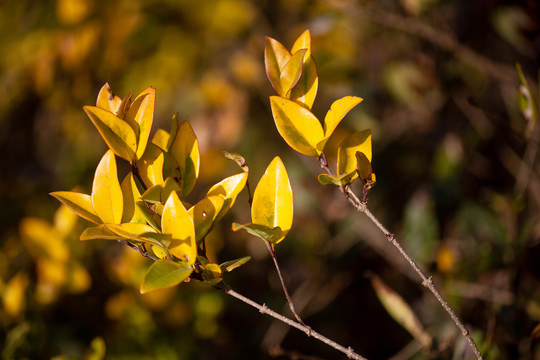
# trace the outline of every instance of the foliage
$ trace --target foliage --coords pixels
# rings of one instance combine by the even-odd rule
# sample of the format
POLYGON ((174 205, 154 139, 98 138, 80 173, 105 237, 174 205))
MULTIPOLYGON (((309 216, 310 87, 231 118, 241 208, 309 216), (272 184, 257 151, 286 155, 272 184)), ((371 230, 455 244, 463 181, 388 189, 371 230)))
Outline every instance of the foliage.
MULTIPOLYGON (((274 356, 295 357, 287 349, 326 358, 336 357, 335 352, 302 335, 263 321, 261 315, 194 281, 140 295, 140 285, 153 261, 116 242, 77 241, 85 228, 98 223, 96 237, 138 238, 152 257, 165 258, 168 236, 160 232, 159 212, 178 183, 155 170, 179 162, 166 159, 172 133, 170 111, 181 110, 174 127, 187 117, 196 137, 200 160, 198 178, 179 195, 187 212, 217 209, 224 190, 218 184, 232 176, 231 184, 248 177, 219 153, 224 149, 243 154, 249 162, 250 181, 258 180, 276 154, 283 160, 294 192, 294 225, 277 248, 297 309, 307 323, 341 340, 369 358, 386 358, 418 346, 412 334, 391 319, 364 274, 374 272, 409 304, 433 340, 431 354, 416 352, 416 358, 461 356, 464 347, 445 316, 418 288, 393 252, 360 216, 351 213, 333 186, 320 187, 314 179, 321 171, 304 156, 291 155, 270 119, 272 108, 266 100, 275 85, 266 82, 262 60, 265 34, 292 45, 290 55, 307 46, 306 34, 294 39, 309 26, 314 47, 296 56, 295 64, 316 60, 317 84, 304 76, 279 86, 292 91, 277 96, 298 104, 315 116, 322 130, 310 130, 312 143, 325 138, 324 118, 334 101, 357 93, 367 100, 341 120, 323 147, 332 169, 338 169, 339 146, 350 134, 372 128, 373 158, 357 154, 352 163, 359 171, 320 177, 322 182, 361 190, 376 179, 377 185, 369 194, 370 206, 427 270, 474 335, 488 359, 534 358, 538 350, 538 289, 537 160, 533 153, 535 119, 538 53, 534 46, 536 5, 509 6, 498 1, 479 8, 472 4, 413 1, 367 5, 347 2, 256 2, 220 0, 208 2, 69 1, 33 2, 6 2, 0 16, 1 81, 5 90, 0 97, 0 152, 1 233, 0 238, 0 322, 5 335, 0 343, 5 358, 106 356, 110 358, 244 358, 274 356), (109 147, 81 110, 107 80, 120 94, 141 93, 151 85, 158 90, 154 110, 154 124, 146 145, 148 166, 138 169, 144 183, 158 183, 138 205, 136 201, 144 192, 123 156, 116 157, 123 207, 121 223, 104 226, 91 201, 96 166, 109 147), (63 199, 92 219, 79 220, 63 205, 55 216, 57 202, 45 195, 52 190, 69 189, 75 184, 83 184, 63 199), (149 226, 142 231, 117 226, 130 222, 149 226), (310 96, 300 97, 294 88, 310 88, 310 96), (520 77, 515 73, 515 61, 521 62, 520 77)), ((276 309, 284 302, 263 243, 242 232, 230 233, 230 222, 249 223, 248 193, 244 191, 211 222, 195 224, 195 238, 204 238, 208 263, 207 278, 226 276, 231 285, 276 309), (247 254, 253 259, 229 277, 225 271, 245 262, 247 254)), ((130 122, 135 141, 124 155, 129 159, 143 137, 130 122)), ((317 144, 308 143, 307 149, 317 158, 317 144)))

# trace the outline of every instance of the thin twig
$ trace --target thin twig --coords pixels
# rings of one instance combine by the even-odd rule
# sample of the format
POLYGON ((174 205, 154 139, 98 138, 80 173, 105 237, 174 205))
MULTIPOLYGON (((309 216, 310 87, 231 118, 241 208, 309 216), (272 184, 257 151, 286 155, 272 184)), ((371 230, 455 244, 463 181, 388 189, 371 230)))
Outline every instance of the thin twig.
POLYGON ((270 309, 265 304, 261 305, 246 297, 236 292, 229 286, 223 282, 221 282, 214 286, 214 287, 239 300, 259 310, 260 313, 268 315, 282 322, 303 332, 307 335, 316 339, 324 343, 345 354, 350 359, 365 360, 367 359, 358 354, 350 347, 347 348, 331 340, 308 327, 302 324, 280 314, 270 309))
MULTIPOLYGON (((431 276, 426 276, 416 263, 401 246, 393 234, 388 231, 382 224, 369 210, 366 204, 360 201, 356 195, 352 191, 349 186, 341 186, 340 189, 349 202, 358 212, 362 212, 377 226, 387 239, 397 249, 419 276, 422 281, 422 285, 428 288, 450 316, 463 335, 466 339, 478 360, 484 359, 481 354, 469 331, 465 327, 434 285, 433 280, 431 276)), ((319 166, 328 173, 331 174, 324 152, 318 159, 319 166)))
POLYGON ((303 325, 307 326, 298 314, 293 303, 286 286, 277 259, 275 251, 274 246, 266 241, 265 242, 273 260, 282 288, 291 311, 297 320, 303 325))
POLYGON ((155 261, 159 259, 155 256, 151 254, 145 249, 143 245, 137 245, 130 242, 126 240, 118 240, 118 242, 119 242, 130 247, 131 248, 137 251, 143 256, 151 259, 155 261))

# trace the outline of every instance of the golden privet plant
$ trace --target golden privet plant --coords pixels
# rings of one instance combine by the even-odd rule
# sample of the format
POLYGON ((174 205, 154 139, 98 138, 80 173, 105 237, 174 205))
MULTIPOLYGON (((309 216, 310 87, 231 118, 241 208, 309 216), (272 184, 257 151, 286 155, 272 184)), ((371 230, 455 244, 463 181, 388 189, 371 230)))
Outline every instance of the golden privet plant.
MULTIPOLYGON (((154 261, 145 274, 140 287, 141 293, 172 286, 192 280, 205 282, 275 318, 292 326, 346 354, 349 358, 364 359, 350 348, 346 348, 323 336, 305 324, 296 313, 282 278, 273 247, 284 240, 293 223, 293 193, 285 165, 279 157, 274 158, 259 181, 253 193, 249 194, 251 209, 251 223, 242 225, 233 223, 232 230, 244 230, 265 242, 273 258, 288 302, 297 321, 288 318, 235 292, 223 281, 223 274, 239 267, 251 259, 246 257, 217 264, 210 262, 206 256, 205 237, 234 204, 238 195, 248 184, 249 168, 241 155, 225 153, 226 157, 236 161, 242 170, 237 174, 226 178, 211 187, 204 197, 193 205, 185 201, 197 181, 200 167, 200 156, 197 138, 189 122, 180 122, 175 114, 172 118, 170 132, 159 129, 150 141, 149 137, 154 120, 155 88, 149 87, 134 98, 131 93, 122 98, 114 94, 107 83, 99 92, 95 106, 85 106, 84 110, 109 147, 96 168, 91 194, 66 191, 50 193, 78 215, 96 225, 83 231, 80 240, 113 240, 122 242, 154 261), (130 163, 130 172, 120 183, 117 173, 117 157, 130 163)), ((318 73, 312 54, 310 33, 306 30, 295 42, 290 52, 276 39, 266 38, 265 67, 268 78, 277 95, 270 97, 270 106, 278 132, 290 147, 298 152, 316 159, 324 173, 317 178, 321 184, 337 186, 355 209, 365 213, 397 248, 419 274, 423 284, 431 290, 466 337, 477 358, 482 358, 471 336, 435 288, 431 279, 424 274, 394 238, 367 209, 367 193, 377 183, 372 168, 372 135, 369 129, 351 134, 342 141, 337 150, 337 167, 334 174, 328 167, 325 150, 329 138, 346 114, 364 99, 354 96, 347 96, 334 101, 321 122, 311 111, 318 90, 318 73), (362 196, 357 197, 349 186, 357 179, 363 184, 362 196)), ((401 311, 402 325, 425 342, 431 342, 430 337, 420 329, 413 314, 397 294, 382 297, 382 302, 393 302, 401 311)), ((375 289, 383 289, 380 283, 375 289)))

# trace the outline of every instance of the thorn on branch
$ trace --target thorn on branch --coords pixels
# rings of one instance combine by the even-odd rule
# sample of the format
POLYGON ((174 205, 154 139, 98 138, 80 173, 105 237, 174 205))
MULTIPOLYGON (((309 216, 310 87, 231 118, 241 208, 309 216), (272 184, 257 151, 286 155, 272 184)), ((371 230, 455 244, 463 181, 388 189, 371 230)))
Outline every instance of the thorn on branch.
POLYGON ((395 240, 394 235, 395 234, 389 233, 385 234, 385 235, 388 241, 393 242, 395 240))

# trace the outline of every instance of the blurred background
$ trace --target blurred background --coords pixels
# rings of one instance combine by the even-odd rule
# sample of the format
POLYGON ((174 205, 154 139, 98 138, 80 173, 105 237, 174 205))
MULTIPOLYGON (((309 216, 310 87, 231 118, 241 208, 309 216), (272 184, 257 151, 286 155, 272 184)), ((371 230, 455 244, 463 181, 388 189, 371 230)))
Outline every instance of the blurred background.
MULTIPOLYGON (((519 61, 531 88, 536 89, 540 54, 540 4, 536 1, 481 0, 477 1, 413 0, 358 1, 348 0, 202 0, 198 1, 148 0, 63 0, 51 1, 9 0, 0 2, 0 324, 0 343, 3 359, 271 359, 334 359, 346 356, 296 330, 285 327, 244 304, 212 288, 193 283, 143 295, 137 290, 150 261, 131 249, 112 242, 79 242, 79 234, 90 224, 78 218, 47 194, 52 191, 77 189, 89 194, 96 165, 107 148, 81 106, 94 104, 100 87, 107 82, 120 97, 153 86, 157 89, 155 128, 168 129, 173 112, 190 121, 199 139, 202 155, 201 175, 191 199, 202 197, 211 185, 240 171, 220 151, 243 153, 250 166, 250 183, 254 186, 273 157, 280 155, 288 169, 295 196, 295 218, 292 230, 276 251, 299 313, 312 328, 370 359, 459 359, 472 356, 458 329, 397 253, 364 215, 355 213, 335 188, 320 185, 316 178, 320 171, 315 160, 291 151, 275 129, 267 97, 274 94, 264 73, 264 36, 276 38, 289 48, 305 29, 311 30, 313 55, 319 70, 319 91, 313 111, 321 119, 333 101, 345 95, 358 95, 365 100, 346 117, 328 144, 331 167, 335 168, 335 148, 349 132, 373 129, 373 165, 378 182, 369 195, 369 207, 428 272, 476 340, 486 359, 540 359, 540 253, 538 127, 521 113, 517 103, 519 82, 515 64, 519 61), (371 282, 374 274, 408 302, 433 342, 426 348, 394 320, 379 301, 371 282)), ((250 220, 246 194, 242 194, 224 222, 211 233, 208 247, 211 260, 220 262, 250 255, 253 260, 224 278, 236 291, 289 315, 270 256, 261 240, 229 230, 232 221, 244 223, 250 220)))

